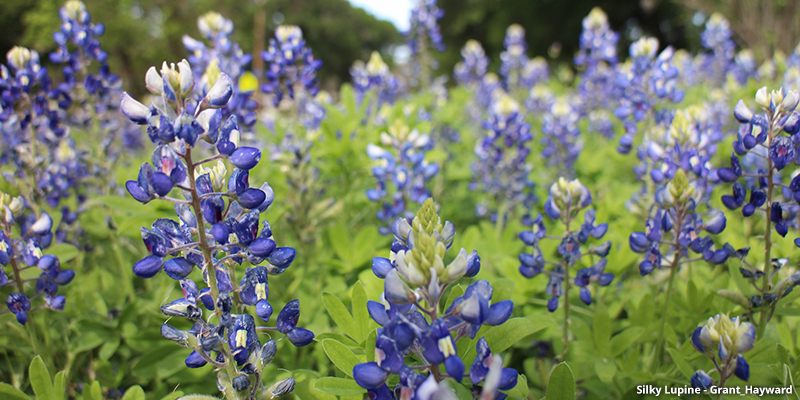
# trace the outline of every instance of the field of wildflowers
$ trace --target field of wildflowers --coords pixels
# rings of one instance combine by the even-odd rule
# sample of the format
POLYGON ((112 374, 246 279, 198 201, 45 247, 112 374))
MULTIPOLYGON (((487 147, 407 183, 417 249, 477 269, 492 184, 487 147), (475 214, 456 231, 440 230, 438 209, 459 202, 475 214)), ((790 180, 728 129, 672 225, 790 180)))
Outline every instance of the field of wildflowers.
MULTIPOLYGON (((798 342, 800 265, 800 48, 789 55, 777 53, 759 66, 748 49, 738 50, 727 20, 715 13, 705 23, 702 52, 693 55, 645 36, 632 44, 627 54, 617 54, 618 36, 599 7, 586 16, 574 65, 553 70, 545 58, 529 58, 522 26, 508 26, 497 74, 479 42, 466 41, 454 71, 439 71, 433 57, 443 46, 436 0, 420 0, 414 8, 407 36, 411 57, 407 70, 392 70, 377 53, 351 67, 352 80, 333 94, 320 90, 316 75, 323 67, 297 26, 280 25, 262 54, 251 54, 232 41, 233 22, 209 11, 183 39, 184 50, 126 86, 145 87, 149 95, 137 98, 125 92, 101 45, 104 29, 79 0, 68 0, 58 11, 62 22, 53 35, 57 50, 45 55, 23 47, 12 48, 0 70, 0 297, 7 305, 0 313, 0 399, 315 399, 319 400, 568 399, 642 399, 642 386, 700 389, 692 398, 719 397, 719 392, 793 388, 800 375, 798 342), (249 70, 254 56, 264 61, 261 77, 249 70)), ((775 398, 799 397, 794 389, 775 398)))

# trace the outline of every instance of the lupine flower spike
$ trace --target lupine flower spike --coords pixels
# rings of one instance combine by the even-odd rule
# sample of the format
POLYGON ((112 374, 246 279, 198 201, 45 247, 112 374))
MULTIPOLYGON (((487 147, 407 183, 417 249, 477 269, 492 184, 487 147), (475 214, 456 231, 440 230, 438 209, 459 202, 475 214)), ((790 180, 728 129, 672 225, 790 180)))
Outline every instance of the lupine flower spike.
MULTIPOLYGON (((163 270, 167 276, 179 282, 184 296, 162 306, 161 310, 166 316, 185 318, 193 322, 191 330, 181 330, 165 323, 161 330, 162 336, 192 350, 184 361, 191 369, 211 364, 218 369, 217 384, 227 399, 250 399, 262 388, 261 373, 276 353, 276 340, 270 339, 262 345, 258 331, 277 331, 296 346, 305 346, 315 339, 312 332, 297 325, 300 313, 297 299, 286 304, 278 314, 275 327, 257 327, 255 317, 246 313, 238 314, 246 305, 255 306, 255 314, 262 322, 269 322, 274 309, 270 301, 268 276, 280 274, 291 265, 297 253, 294 248, 277 246, 269 221, 259 222, 261 213, 265 212, 274 200, 273 190, 266 182, 259 187, 250 187, 250 171, 260 162, 261 152, 256 148, 239 146, 240 127, 235 113, 222 121, 221 112, 233 95, 232 81, 224 72, 201 100, 195 100, 191 94, 196 81, 190 64, 184 59, 177 65, 164 63, 160 72, 153 67, 147 73, 146 82, 148 89, 160 97, 148 107, 124 93, 120 108, 133 122, 147 126, 148 135, 156 146, 151 163, 141 165, 137 180, 128 181, 126 186, 131 196, 144 204, 156 199, 174 203, 178 221, 162 218, 155 221, 150 228, 141 227, 142 238, 149 254, 133 265, 133 273, 142 278, 151 278, 163 270), (196 146, 203 142, 211 143, 216 155, 195 162, 196 146), (237 287, 233 281, 237 265, 250 263, 237 287), (216 325, 204 316, 204 308, 212 312, 216 325), (198 277, 207 286, 202 288, 195 282, 198 277), (178 189, 182 198, 169 196, 178 189), (234 167, 228 174, 228 163, 234 167)), ((295 386, 292 380, 280 382, 269 389, 274 395, 288 392, 295 386)))
MULTIPOLYGON (((475 250, 468 254, 463 248, 449 265, 444 265, 443 260, 454 239, 455 227, 448 220, 442 225, 433 200, 427 199, 410 223, 404 218, 397 219, 392 228, 394 236, 390 258, 376 257, 373 261, 373 272, 385 282, 382 302, 368 301, 367 307, 372 318, 381 326, 378 330, 375 348, 375 361, 355 365, 352 375, 357 383, 368 391, 370 398, 398 399, 426 398, 443 385, 442 379, 449 377, 461 383, 466 377, 466 364, 456 352, 455 342, 462 337, 474 338, 483 325, 495 326, 503 323, 512 315, 513 303, 509 300, 492 302, 492 288, 488 281, 480 280, 469 285, 462 296, 458 296, 446 310, 442 310, 442 298, 445 290, 463 277, 474 277, 480 271, 480 258, 475 250), (386 385, 392 374, 399 375, 399 381, 393 389, 386 385), (412 352, 422 365, 411 365, 406 358, 412 352)), ((485 392, 496 394, 495 399, 504 399, 505 395, 497 391, 511 389, 516 385, 517 371, 503 367, 500 357, 491 353, 485 340, 481 337, 477 343, 477 355, 468 374, 475 396, 485 392)))

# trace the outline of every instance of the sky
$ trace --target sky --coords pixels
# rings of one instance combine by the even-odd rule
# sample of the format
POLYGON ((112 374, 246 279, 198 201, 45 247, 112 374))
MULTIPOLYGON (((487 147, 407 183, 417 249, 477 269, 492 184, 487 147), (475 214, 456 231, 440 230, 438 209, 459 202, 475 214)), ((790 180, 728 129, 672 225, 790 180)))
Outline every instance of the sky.
POLYGON ((413 0, 349 0, 354 6, 362 8, 379 19, 390 21, 401 31, 408 29, 410 12, 413 6, 413 0))

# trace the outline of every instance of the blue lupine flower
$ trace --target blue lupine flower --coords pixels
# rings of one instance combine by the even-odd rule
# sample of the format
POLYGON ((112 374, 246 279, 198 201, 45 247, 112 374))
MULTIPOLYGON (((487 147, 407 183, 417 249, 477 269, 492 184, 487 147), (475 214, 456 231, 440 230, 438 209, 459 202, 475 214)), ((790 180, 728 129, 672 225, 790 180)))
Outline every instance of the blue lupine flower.
POLYGON ((656 113, 659 103, 669 102, 678 103, 683 100, 683 91, 676 88, 678 69, 670 64, 674 53, 673 47, 667 47, 656 57, 658 46, 658 40, 654 38, 642 38, 630 46, 630 53, 632 60, 628 71, 621 71, 617 79, 618 89, 620 93, 619 104, 614 113, 624 124, 626 133, 619 141, 618 151, 626 154, 631 150, 633 138, 637 133, 639 123, 656 113))
POLYGON ((232 21, 215 12, 211 11, 198 18, 198 27, 203 37, 210 45, 186 35, 182 39, 184 46, 191 54, 188 58, 189 63, 193 66, 193 75, 202 77, 201 82, 195 89, 202 98, 214 85, 222 72, 226 74, 233 80, 233 95, 227 105, 221 109, 220 120, 226 120, 232 115, 236 115, 243 128, 248 131, 252 130, 257 119, 256 112, 257 102, 251 98, 256 87, 248 88, 245 81, 253 76, 244 71, 252 60, 252 55, 243 52, 237 43, 230 40, 234 29, 232 21))
POLYGON ((388 129, 388 133, 381 133, 381 144, 390 149, 386 149, 370 143, 367 148, 367 155, 377 164, 372 169, 372 173, 377 182, 377 188, 367 190, 366 195, 370 201, 381 203, 381 208, 376 214, 379 220, 388 225, 379 228, 380 234, 389 234, 391 227, 391 223, 399 217, 409 218, 414 216, 407 210, 415 204, 421 204, 430 197, 430 190, 425 186, 439 171, 439 165, 435 163, 429 163, 425 158, 425 154, 433 148, 434 144, 428 134, 422 134, 416 130, 411 130, 398 121, 388 129))
POLYGON ((464 47, 462 48, 461 53, 463 60, 457 63, 454 68, 454 76, 457 82, 463 86, 476 86, 482 81, 487 72, 489 61, 480 42, 473 40, 468 40, 464 47))
MULTIPOLYGON (((601 286, 609 286, 615 274, 605 273, 606 259, 611 245, 610 240, 592 248, 586 244, 590 238, 602 239, 607 230, 607 223, 595 225, 595 211, 590 209, 584 212, 584 223, 576 230, 569 230, 564 233, 561 241, 556 250, 561 259, 552 271, 545 270, 544 254, 539 243, 548 236, 542 213, 532 220, 527 217, 525 223, 532 229, 520 233, 519 237, 525 245, 533 248, 532 253, 523 253, 519 255, 520 265, 519 272, 528 279, 543 273, 549 276, 545 293, 551 297, 547 305, 548 311, 553 312, 558 308, 559 299, 565 292, 564 288, 571 280, 579 289, 579 297, 586 305, 591 304, 592 296, 587 286, 594 281, 601 286), (574 265, 583 257, 590 254, 602 257, 595 264, 578 270, 574 275, 567 275, 565 267, 574 265)), ((569 181, 561 177, 558 182, 551 186, 545 205, 545 213, 551 219, 567 224, 575 219, 580 211, 591 205, 591 195, 586 187, 577 180, 569 181)))
POLYGON ((478 216, 484 216, 489 213, 489 203, 493 207, 490 219, 503 218, 494 214, 504 203, 508 211, 521 204, 527 208, 537 201, 533 191, 535 184, 529 177, 532 166, 526 162, 530 151, 530 142, 533 137, 530 131, 530 125, 526 122, 518 104, 505 94, 494 103, 489 120, 484 123, 484 127, 488 130, 487 135, 476 143, 475 151, 478 161, 472 165, 473 179, 469 189, 480 190, 488 195, 489 200, 478 205, 478 216))
POLYGON ((528 62, 527 53, 527 44, 525 38, 525 30, 520 24, 513 24, 507 28, 504 43, 505 50, 500 54, 501 63, 500 74, 503 78, 504 84, 507 91, 513 92, 522 81, 523 70, 528 62))
POLYGON ((21 197, 12 197, 0 191, 0 209, 3 209, 3 227, 9 231, 0 230, 0 286, 13 285, 18 292, 9 294, 5 302, 9 310, 13 313, 20 324, 27 324, 31 310, 31 301, 41 297, 44 301, 44 306, 54 311, 62 311, 66 303, 66 296, 57 294, 60 286, 69 284, 75 278, 75 271, 62 269, 58 257, 51 255, 43 255, 42 250, 48 248, 52 242, 54 225, 52 218, 49 214, 41 212, 38 217, 27 208, 28 202, 21 197), (33 288, 35 295, 30 296, 24 291, 30 286, 26 279, 19 282, 19 270, 26 268, 21 265, 38 268, 41 272, 38 278, 30 281, 35 281, 33 288), (9 265, 15 272, 10 280, 8 273, 3 269, 9 265), (21 236, 16 236, 13 232, 20 232, 21 236))
MULTIPOLYGON (((746 382, 749 378, 749 366, 742 353, 746 352, 753 348, 756 333, 755 328, 751 323, 742 322, 740 318, 730 318, 724 314, 717 314, 713 318, 709 318, 705 325, 696 328, 692 335, 691 341, 697 350, 714 361, 717 372, 720 377, 720 382, 724 382, 730 377, 734 375, 746 382)), ((706 388, 714 384, 714 383, 705 371, 699 370, 691 377, 692 387, 706 388)))
MULTIPOLYGON (((356 365, 352 375, 359 385, 367 390, 371 398, 401 399, 412 398, 429 398, 438 387, 431 373, 428 378, 406 366, 406 357, 411 351, 422 355, 427 370, 434 365, 443 365, 444 369, 440 374, 461 382, 466 372, 466 365, 456 352, 455 341, 464 336, 474 337, 482 325, 502 325, 513 312, 513 303, 508 300, 492 303, 492 288, 488 281, 477 281, 468 286, 463 295, 456 298, 448 309, 441 313, 440 304, 444 290, 464 275, 474 276, 480 268, 480 260, 475 251, 469 255, 462 248, 452 263, 446 266, 440 261, 454 240, 455 228, 449 221, 442 224, 432 200, 428 198, 411 222, 404 218, 398 218, 392 227, 394 239, 390 258, 376 257, 373 261, 373 272, 385 281, 383 297, 384 304, 368 300, 367 308, 370 315, 379 325, 375 347, 375 361, 356 365), (400 379, 394 393, 385 385, 391 374, 398 374, 400 379), (440 315, 427 320, 423 313, 429 316, 440 315)), ((507 390, 516 385, 517 372, 512 369, 502 372, 501 383, 489 390, 507 390)), ((490 382, 488 377, 491 373, 472 366, 470 378, 473 383, 490 382)), ((480 338, 478 350, 481 364, 489 355, 485 340, 480 338), (487 348, 482 353, 480 342, 487 348)))
POLYGON ((356 92, 356 98, 359 104, 363 102, 368 93, 372 93, 372 97, 365 111, 368 116, 374 116, 379 123, 380 111, 385 104, 393 104, 400 94, 402 90, 400 82, 390 71, 378 52, 373 52, 368 62, 365 64, 361 61, 356 61, 350 69, 353 86, 356 92))
POLYGON ((713 13, 706 23, 706 28, 701 34, 701 45, 712 53, 703 56, 699 70, 702 72, 716 84, 723 84, 734 60, 736 43, 733 40, 733 32, 728 21, 719 13, 713 13))
POLYGON ((318 101, 315 97, 319 91, 316 74, 322 65, 322 61, 315 59, 311 50, 303 38, 301 29, 297 26, 281 25, 276 28, 275 37, 270 40, 267 50, 263 51, 261 56, 265 63, 267 81, 260 87, 263 92, 272 95, 273 103, 276 107, 285 97, 294 100, 297 115, 304 125, 312 129, 318 128, 321 120, 324 116, 324 111, 314 104, 318 101), (322 110, 322 114, 310 113, 311 109, 322 110))
MULTIPOLYGON (((177 65, 163 64, 160 74, 153 67, 147 72, 146 83, 150 91, 162 97, 147 108, 126 94, 121 98, 121 111, 134 122, 147 125, 148 134, 156 146, 151 162, 141 165, 138 178, 127 182, 126 186, 132 197, 143 203, 156 199, 173 202, 179 221, 164 218, 156 220, 149 229, 141 228, 142 238, 149 254, 134 264, 133 271, 138 277, 151 278, 163 269, 168 276, 180 282, 183 297, 160 307, 164 315, 187 318, 194 322, 193 328, 185 333, 162 327, 163 336, 193 350, 186 358, 186 366, 196 368, 212 362, 218 368, 232 362, 243 375, 257 375, 271 361, 275 351, 274 340, 261 347, 254 319, 250 314, 233 314, 233 297, 238 293, 241 305, 255 306, 256 315, 266 323, 274 312, 269 300, 268 275, 278 275, 290 267, 297 254, 292 247, 277 247, 269 221, 260 222, 260 214, 267 210, 274 200, 274 192, 266 182, 259 187, 250 187, 250 171, 260 162, 261 150, 253 147, 239 146, 240 118, 232 114, 223 122, 219 110, 227 105, 233 94, 232 81, 223 72, 201 100, 191 95, 196 82, 191 67, 185 60, 177 65), (193 161, 192 151, 201 142, 209 142, 217 154, 197 163, 193 161), (236 291, 232 280, 234 267, 245 262, 250 264, 236 291), (206 323, 201 306, 217 314, 219 326, 206 323), (199 276, 207 286, 200 290, 192 276, 196 266, 200 271, 199 276), (177 188, 182 191, 183 199, 168 195, 177 188), (229 177, 226 163, 219 159, 227 159, 234 168, 229 177), (203 165, 216 159, 214 167, 203 165)), ((314 340, 314 333, 298 325, 300 303, 296 300, 287 304, 280 312, 273 330, 283 333, 295 346, 305 346, 314 340)), ((234 389, 249 388, 249 380, 235 378, 230 382, 234 389)), ((271 391, 284 393, 294 386, 288 381, 282 381, 271 391)), ((224 24, 211 30, 217 32, 228 32, 223 21, 216 21, 224 24)), ((48 225, 46 221, 31 226, 48 225)), ((54 281, 60 284, 60 274, 54 281)))
POLYGON ((547 161, 548 167, 558 167, 562 169, 561 176, 574 177, 574 165, 583 147, 578 125, 579 115, 577 110, 565 99, 558 99, 545 114, 542 121, 542 143, 545 147, 542 153, 543 158, 547 161))

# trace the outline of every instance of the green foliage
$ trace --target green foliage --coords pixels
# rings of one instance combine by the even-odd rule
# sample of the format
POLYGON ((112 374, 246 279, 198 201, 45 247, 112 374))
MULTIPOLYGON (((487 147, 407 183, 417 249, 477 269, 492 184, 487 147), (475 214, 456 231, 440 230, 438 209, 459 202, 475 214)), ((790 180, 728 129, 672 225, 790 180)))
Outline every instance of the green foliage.
POLYGON ((552 371, 548 380, 546 400, 571 400, 575 399, 575 380, 571 367, 566 363, 558 363, 552 371))

